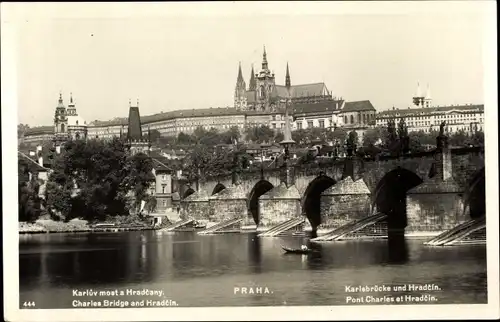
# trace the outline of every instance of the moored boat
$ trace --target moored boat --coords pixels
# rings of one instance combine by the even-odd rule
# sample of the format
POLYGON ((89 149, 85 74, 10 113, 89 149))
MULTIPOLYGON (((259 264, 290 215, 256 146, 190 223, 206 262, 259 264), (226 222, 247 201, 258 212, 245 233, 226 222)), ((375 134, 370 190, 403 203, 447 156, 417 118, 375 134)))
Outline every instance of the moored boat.
POLYGON ((281 246, 286 253, 303 254, 308 254, 313 252, 313 250, 308 248, 309 249, 296 249, 285 247, 286 246, 281 246))

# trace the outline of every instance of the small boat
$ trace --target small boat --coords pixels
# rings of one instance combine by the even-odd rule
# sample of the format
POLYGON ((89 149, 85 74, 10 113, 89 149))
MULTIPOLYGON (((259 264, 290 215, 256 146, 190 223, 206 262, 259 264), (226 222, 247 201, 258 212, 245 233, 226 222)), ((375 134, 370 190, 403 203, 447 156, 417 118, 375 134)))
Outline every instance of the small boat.
POLYGON ((313 250, 308 248, 309 249, 294 249, 283 246, 281 246, 286 253, 304 254, 308 254, 313 252, 313 250))

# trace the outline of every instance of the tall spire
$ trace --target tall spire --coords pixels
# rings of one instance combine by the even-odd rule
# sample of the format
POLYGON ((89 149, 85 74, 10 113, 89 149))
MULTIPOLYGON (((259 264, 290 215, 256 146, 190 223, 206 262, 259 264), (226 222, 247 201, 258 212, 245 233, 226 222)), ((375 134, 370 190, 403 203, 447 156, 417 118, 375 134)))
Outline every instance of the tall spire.
POLYGON ((241 67, 241 62, 239 62, 238 73, 236 87, 237 90, 246 90, 246 84, 243 77, 241 67))
POLYGON ((239 82, 243 80, 242 70, 241 69, 241 61, 239 62, 239 66, 238 73, 237 82, 239 82))
POLYGON ((255 74, 253 64, 252 65, 251 70, 251 74, 249 84, 249 90, 251 91, 255 91, 256 89, 256 85, 255 74))
POLYGON ((70 92, 70 102, 72 105, 73 101, 72 92, 70 92))
POLYGON ((264 44, 263 52, 263 56, 262 69, 264 70, 268 70, 267 54, 266 53, 265 45, 264 44))
POLYGON ((427 85, 427 89, 425 98, 427 99, 431 99, 430 85, 428 83, 427 85))
POLYGON ((417 82, 417 89, 415 95, 415 97, 422 97, 420 86, 419 82, 417 82))
POLYGON ((291 83, 289 71, 289 66, 287 61, 286 73, 285 86, 289 89, 291 87, 291 83))

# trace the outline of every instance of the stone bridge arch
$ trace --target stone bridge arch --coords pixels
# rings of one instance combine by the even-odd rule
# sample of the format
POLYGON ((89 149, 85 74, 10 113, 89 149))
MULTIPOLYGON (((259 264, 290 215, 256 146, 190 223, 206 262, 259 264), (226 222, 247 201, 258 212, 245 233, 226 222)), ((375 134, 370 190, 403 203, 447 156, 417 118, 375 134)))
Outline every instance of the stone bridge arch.
POLYGON ((396 231, 404 231, 408 223, 407 213, 406 198, 407 192, 411 189, 423 183, 424 181, 421 177, 411 170, 401 167, 396 167, 396 168, 386 173, 378 182, 372 195, 372 210, 376 207, 376 211, 384 213, 387 215, 387 222, 389 230, 396 231))
POLYGON ((215 186, 211 192, 211 195, 214 195, 227 188, 226 187, 223 183, 218 182, 215 186))
POLYGON ((185 199, 186 198, 195 192, 195 190, 193 188, 189 187, 185 190, 185 191, 181 197, 181 199, 185 199))
POLYGON ((256 225, 259 225, 260 219, 260 212, 259 197, 261 196, 275 187, 272 183, 264 179, 260 179, 254 186, 250 192, 248 196, 247 203, 248 210, 252 217, 256 225))
POLYGON ((471 219, 475 219, 480 218, 485 216, 486 210, 486 198, 485 191, 486 187, 485 182, 485 168, 483 167, 474 174, 467 184, 463 199, 464 199, 464 213, 468 213, 471 219))
POLYGON ((321 194, 327 189, 336 184, 336 180, 324 174, 321 174, 315 178, 310 182, 302 195, 303 196, 301 202, 302 214, 307 217, 312 227, 313 231, 322 223, 321 208, 321 194))

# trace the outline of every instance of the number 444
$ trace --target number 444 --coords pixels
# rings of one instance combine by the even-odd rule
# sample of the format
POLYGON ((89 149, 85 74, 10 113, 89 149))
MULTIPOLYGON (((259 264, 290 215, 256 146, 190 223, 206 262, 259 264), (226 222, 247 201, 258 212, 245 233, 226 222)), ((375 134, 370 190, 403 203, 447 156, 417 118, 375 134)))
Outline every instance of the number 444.
POLYGON ((34 307, 36 306, 34 301, 26 301, 23 303, 23 307, 34 307))

